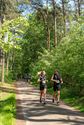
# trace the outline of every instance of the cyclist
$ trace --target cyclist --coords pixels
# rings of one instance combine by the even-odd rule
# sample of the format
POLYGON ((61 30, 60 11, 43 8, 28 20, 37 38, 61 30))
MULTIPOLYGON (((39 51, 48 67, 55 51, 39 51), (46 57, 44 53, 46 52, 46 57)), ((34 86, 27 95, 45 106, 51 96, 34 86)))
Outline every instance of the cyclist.
POLYGON ((46 91, 47 87, 46 82, 46 75, 45 71, 41 71, 40 75, 39 76, 38 82, 40 83, 40 102, 42 102, 42 97, 44 97, 44 104, 46 104, 46 91))
POLYGON ((61 85, 63 82, 63 81, 58 72, 58 70, 55 70, 53 76, 52 74, 51 81, 53 81, 54 82, 53 87, 54 92, 52 102, 53 100, 53 104, 56 98, 57 100, 57 104, 59 104, 60 100, 60 93, 61 85), (57 90, 57 94, 56 96, 56 92, 57 90))

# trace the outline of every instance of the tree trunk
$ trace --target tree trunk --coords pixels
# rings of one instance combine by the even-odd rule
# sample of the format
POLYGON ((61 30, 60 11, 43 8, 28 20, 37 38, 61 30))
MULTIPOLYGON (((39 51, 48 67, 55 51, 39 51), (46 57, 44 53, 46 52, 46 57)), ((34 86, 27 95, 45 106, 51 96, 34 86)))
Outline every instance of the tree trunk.
POLYGON ((77 18, 79 15, 80 17, 81 11, 80 13, 80 8, 81 0, 74 0, 75 8, 77 18))
MULTIPOLYGON (((3 56, 1 60, 2 65, 1 66, 1 82, 4 83, 4 66, 5 60, 4 55, 1 56, 3 56)), ((0 12, 0 27, 1 29, 2 25, 3 20, 0 12)), ((3 50, 2 49, 2 51, 3 51, 3 50)))
POLYGON ((6 74, 8 77, 9 67, 9 57, 7 57, 6 69, 6 74))
POLYGON ((50 51, 50 30, 48 26, 47 31, 47 47, 50 51))
POLYGON ((2 62, 2 75, 1 82, 4 83, 4 69, 5 59, 3 55, 2 62))
POLYGON ((1 16, 0 19, 0 30, 1 28, 1 23, 2 25, 1 20, 1 16))
POLYGON ((56 4, 55 0, 52 0, 53 7, 54 13, 54 47, 56 47, 57 43, 57 27, 56 14, 56 4))
POLYGON ((56 17, 55 15, 54 24, 54 47, 56 47, 57 43, 57 28, 56 21, 56 17))
POLYGON ((48 9, 48 0, 46 0, 46 6, 47 10, 46 8, 47 13, 46 11, 47 15, 47 20, 46 24, 47 30, 47 47, 50 51, 50 31, 48 21, 48 14, 49 16, 48 9))
POLYGON ((78 16, 80 16, 80 0, 77 0, 78 10, 77 14, 78 12, 78 16))
POLYGON ((65 20, 66 17, 65 12, 65 8, 64 4, 65 4, 64 0, 62 0, 62 8, 63 18, 64 30, 64 37, 66 33, 66 18, 65 20))

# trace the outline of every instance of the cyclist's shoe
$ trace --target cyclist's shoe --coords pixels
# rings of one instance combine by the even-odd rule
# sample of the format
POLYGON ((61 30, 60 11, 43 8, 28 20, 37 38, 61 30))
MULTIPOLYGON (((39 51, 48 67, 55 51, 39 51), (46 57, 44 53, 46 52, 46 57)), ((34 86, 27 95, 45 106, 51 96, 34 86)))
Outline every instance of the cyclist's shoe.
POLYGON ((53 104, 55 101, 53 98, 52 100, 53 104))
POLYGON ((44 106, 46 104, 45 100, 44 102, 44 106))
POLYGON ((40 103, 42 103, 42 99, 40 99, 40 103))
POLYGON ((61 104, 59 103, 61 102, 57 101, 57 105, 61 104))

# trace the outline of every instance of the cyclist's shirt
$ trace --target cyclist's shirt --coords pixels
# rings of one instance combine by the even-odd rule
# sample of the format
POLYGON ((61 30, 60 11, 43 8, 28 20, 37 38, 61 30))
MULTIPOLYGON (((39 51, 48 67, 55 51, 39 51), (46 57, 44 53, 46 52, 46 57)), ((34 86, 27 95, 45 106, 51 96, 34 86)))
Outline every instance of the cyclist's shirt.
POLYGON ((45 75, 41 75, 40 78, 40 83, 41 85, 45 85, 46 83, 46 76, 45 75))
POLYGON ((57 81, 53 83, 61 83, 60 79, 61 79, 60 75, 58 74, 59 75, 55 74, 54 73, 53 79, 57 81))
POLYGON ((55 73, 53 79, 57 81, 55 83, 54 81, 53 90, 56 91, 57 89, 57 91, 61 89, 61 81, 60 80, 61 78, 59 74, 58 75, 56 74, 55 73))
POLYGON ((47 87, 46 82, 46 76, 45 75, 41 75, 39 79, 40 79, 40 90, 43 90, 47 87))

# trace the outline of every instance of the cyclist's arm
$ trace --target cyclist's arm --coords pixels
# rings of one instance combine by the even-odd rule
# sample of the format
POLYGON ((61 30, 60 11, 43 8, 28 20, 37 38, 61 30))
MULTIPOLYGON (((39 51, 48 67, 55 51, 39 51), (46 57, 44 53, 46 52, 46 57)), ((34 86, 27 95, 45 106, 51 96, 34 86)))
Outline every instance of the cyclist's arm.
POLYGON ((51 79, 51 81, 55 82, 57 81, 52 78, 55 76, 52 76, 51 79))
POLYGON ((60 82, 61 80, 61 84, 63 84, 63 81, 61 77, 60 82))
POLYGON ((41 80, 39 79, 37 81, 39 84, 41 80))

